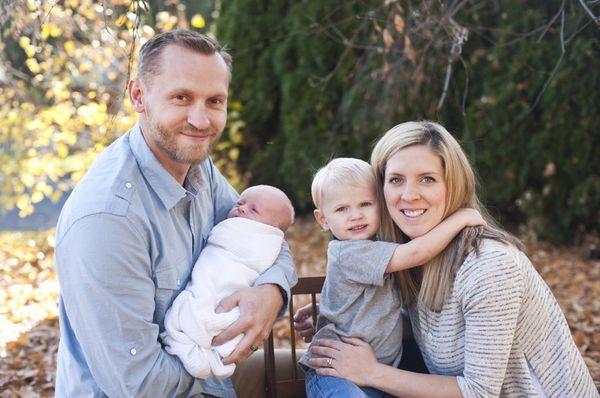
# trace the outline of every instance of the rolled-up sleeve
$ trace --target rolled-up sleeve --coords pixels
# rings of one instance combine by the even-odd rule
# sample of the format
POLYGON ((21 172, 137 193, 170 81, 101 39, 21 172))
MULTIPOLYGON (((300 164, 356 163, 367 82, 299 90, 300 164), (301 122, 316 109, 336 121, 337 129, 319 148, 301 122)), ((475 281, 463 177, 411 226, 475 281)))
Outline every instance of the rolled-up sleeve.
POLYGON ((57 271, 61 288, 61 294, 68 320, 71 325, 85 361, 98 387, 109 396, 119 397, 146 396, 168 397, 187 396, 201 391, 200 384, 188 374, 178 360, 164 351, 158 340, 159 325, 153 322, 156 286, 153 280, 148 237, 135 227, 135 223, 125 217, 105 213, 87 216, 75 222, 58 243, 56 250, 57 271))

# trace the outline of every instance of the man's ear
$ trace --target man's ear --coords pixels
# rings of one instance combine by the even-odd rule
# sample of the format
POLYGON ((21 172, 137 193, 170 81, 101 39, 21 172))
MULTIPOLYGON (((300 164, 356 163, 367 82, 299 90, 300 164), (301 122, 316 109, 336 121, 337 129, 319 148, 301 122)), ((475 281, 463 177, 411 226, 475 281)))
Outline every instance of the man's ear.
POLYGON ((326 218, 322 212, 318 209, 315 209, 313 213, 314 216, 317 222, 322 228, 325 231, 329 230, 329 226, 328 226, 326 218))
POLYGON ((146 110, 143 101, 143 89, 141 81, 137 77, 129 81, 128 85, 128 89, 129 97, 134 109, 138 113, 142 113, 146 110))

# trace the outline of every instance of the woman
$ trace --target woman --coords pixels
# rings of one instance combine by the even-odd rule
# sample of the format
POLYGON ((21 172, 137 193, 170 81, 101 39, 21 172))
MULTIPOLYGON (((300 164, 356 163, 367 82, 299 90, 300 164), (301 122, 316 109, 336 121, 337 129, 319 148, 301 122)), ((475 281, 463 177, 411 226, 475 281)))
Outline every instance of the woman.
MULTIPOLYGON (((488 226, 481 228, 467 228, 436 258, 425 265, 397 275, 400 290, 408 312, 414 334, 430 374, 414 373, 377 363, 370 347, 359 339, 349 338, 343 343, 321 339, 313 351, 324 358, 314 360, 320 374, 343 377, 361 386, 373 387, 393 395, 405 397, 541 397, 598 397, 598 393, 580 354, 571 337, 567 323, 552 293, 521 250, 522 246, 518 240, 496 226, 489 217, 485 215, 488 226)), ((448 131, 438 124, 427 122, 407 122, 392 128, 379 141, 372 152, 371 163, 378 178, 380 198, 387 208, 389 215, 382 215, 382 240, 400 242, 423 235, 460 207, 471 207, 485 213, 476 195, 474 173, 461 147, 448 131)))

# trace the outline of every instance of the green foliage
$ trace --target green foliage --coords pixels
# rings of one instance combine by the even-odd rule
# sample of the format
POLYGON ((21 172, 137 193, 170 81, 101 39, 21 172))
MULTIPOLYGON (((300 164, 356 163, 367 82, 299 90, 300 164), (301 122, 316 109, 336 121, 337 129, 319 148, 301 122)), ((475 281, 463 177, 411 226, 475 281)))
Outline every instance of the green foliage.
MULTIPOLYGON (((427 118, 440 121, 460 139, 478 171, 486 203, 503 222, 515 222, 533 228, 541 237, 560 242, 570 241, 577 232, 598 230, 600 210, 600 183, 598 179, 600 139, 594 128, 600 124, 600 72, 598 30, 578 2, 567 3, 562 14, 561 1, 510 1, 488 7, 465 7, 451 17, 443 1, 427 8, 424 4, 404 1, 318 2, 262 2, 254 0, 224 1, 217 24, 218 37, 232 48, 234 59, 233 97, 240 102, 246 140, 240 147, 240 168, 253 176, 251 181, 276 183, 291 193, 298 208, 310 207, 309 190, 312 173, 332 156, 357 156, 367 160, 374 140, 389 128, 402 121, 427 118), (441 102, 450 51, 465 27, 469 37, 452 60, 452 72, 447 92, 441 102), (562 55, 561 34, 565 50, 562 55)), ((600 14, 600 5, 594 5, 593 13, 600 14)))
POLYGON ((343 45, 342 36, 351 34, 365 22, 360 20, 368 10, 367 4, 330 1, 289 3, 285 1, 265 2, 252 1, 224 1, 217 25, 217 36, 230 47, 234 60, 232 91, 235 99, 242 103, 241 116, 245 123, 245 139, 240 155, 240 166, 251 173, 253 182, 267 182, 280 186, 293 196, 298 206, 306 206, 310 200, 309 189, 312 173, 332 156, 351 155, 341 149, 360 150, 360 141, 350 135, 339 134, 336 130, 338 106, 359 54, 343 45))

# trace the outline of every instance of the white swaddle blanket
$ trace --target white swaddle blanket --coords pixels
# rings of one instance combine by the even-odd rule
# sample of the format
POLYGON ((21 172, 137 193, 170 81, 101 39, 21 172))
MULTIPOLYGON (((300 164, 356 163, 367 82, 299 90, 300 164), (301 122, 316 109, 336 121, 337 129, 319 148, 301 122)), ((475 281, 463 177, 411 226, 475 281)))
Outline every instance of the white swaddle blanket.
POLYGON ((193 268, 191 280, 183 291, 177 296, 165 317, 165 331, 160 335, 168 352, 179 357, 187 371, 195 377, 204 379, 213 376, 222 378, 232 376, 236 364, 224 365, 220 359, 231 354, 244 335, 240 335, 220 346, 212 347, 211 340, 239 317, 239 307, 228 312, 217 314, 214 310, 221 300, 242 288, 250 286, 260 274, 272 265, 279 253, 284 235, 282 231, 272 226, 243 218, 236 217, 224 220, 213 228, 206 244, 193 268))

